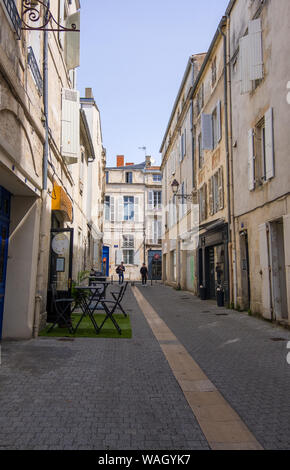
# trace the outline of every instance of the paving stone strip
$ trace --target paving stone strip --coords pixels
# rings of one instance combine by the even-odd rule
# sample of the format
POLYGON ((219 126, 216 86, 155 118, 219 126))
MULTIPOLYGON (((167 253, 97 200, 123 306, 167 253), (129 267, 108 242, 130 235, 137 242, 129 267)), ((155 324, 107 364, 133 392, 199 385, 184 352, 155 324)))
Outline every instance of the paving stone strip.
POLYGON ((146 299, 137 287, 132 287, 133 292, 138 303, 159 344, 171 368, 173 373, 183 392, 185 397, 195 416, 212 450, 262 450, 262 447, 238 415, 228 403, 198 365, 146 299))

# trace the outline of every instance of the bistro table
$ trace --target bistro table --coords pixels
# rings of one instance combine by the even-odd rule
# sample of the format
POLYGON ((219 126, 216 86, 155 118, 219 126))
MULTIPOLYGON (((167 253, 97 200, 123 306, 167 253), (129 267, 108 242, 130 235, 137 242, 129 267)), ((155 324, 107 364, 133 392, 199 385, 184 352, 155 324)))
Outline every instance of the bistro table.
POLYGON ((82 314, 74 330, 75 334, 79 326, 84 317, 88 315, 92 323, 97 335, 100 329, 98 326, 96 321, 94 317, 94 312, 96 311, 97 307, 100 302, 105 296, 106 290, 109 284, 108 282, 102 282, 97 285, 81 286, 76 286, 75 289, 81 292, 79 303, 79 305, 82 311, 82 314))

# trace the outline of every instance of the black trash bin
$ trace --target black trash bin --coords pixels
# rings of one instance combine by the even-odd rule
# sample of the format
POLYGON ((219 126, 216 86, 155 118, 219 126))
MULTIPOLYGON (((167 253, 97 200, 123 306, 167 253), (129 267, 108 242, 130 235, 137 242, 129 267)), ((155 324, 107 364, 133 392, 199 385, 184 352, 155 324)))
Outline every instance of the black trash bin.
POLYGON ((224 292, 223 290, 218 288, 216 292, 217 304, 218 307, 224 307, 224 292))
POLYGON ((200 290, 199 288, 200 294, 200 299, 202 300, 206 300, 206 287, 200 286, 200 290))

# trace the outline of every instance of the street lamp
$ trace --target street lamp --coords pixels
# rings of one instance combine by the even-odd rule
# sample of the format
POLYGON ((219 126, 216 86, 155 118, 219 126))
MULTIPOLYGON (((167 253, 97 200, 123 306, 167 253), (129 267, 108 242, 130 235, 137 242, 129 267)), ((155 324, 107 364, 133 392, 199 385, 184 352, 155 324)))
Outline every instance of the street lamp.
POLYGON ((179 183, 175 178, 171 185, 172 190, 174 195, 174 198, 178 198, 184 200, 191 201, 192 203, 193 199, 193 194, 178 194, 179 187, 180 185, 179 183))

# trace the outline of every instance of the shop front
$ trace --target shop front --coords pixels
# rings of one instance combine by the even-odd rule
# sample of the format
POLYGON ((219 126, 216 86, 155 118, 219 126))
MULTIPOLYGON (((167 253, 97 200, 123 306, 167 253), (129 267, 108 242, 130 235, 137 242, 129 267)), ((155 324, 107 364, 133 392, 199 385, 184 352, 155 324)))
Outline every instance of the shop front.
POLYGON ((228 226, 222 220, 214 223, 207 224, 202 227, 199 239, 199 250, 198 263, 199 267, 198 271, 199 277, 199 291, 201 299, 217 299, 217 291, 223 290, 225 302, 227 302, 229 298, 229 279, 228 256, 228 226))

